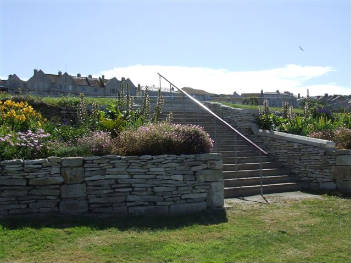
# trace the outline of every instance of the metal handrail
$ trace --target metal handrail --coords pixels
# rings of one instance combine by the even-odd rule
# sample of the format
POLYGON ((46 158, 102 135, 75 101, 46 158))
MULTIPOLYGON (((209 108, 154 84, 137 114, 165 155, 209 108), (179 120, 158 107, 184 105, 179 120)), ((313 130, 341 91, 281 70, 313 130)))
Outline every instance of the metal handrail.
POLYGON ((268 155, 268 153, 249 139, 244 135, 236 129, 233 127, 227 122, 216 114, 203 104, 201 102, 194 98, 186 92, 179 88, 171 82, 166 78, 159 73, 157 73, 159 76, 165 80, 171 85, 186 96, 192 101, 199 106, 209 113, 214 117, 224 124, 232 130, 238 135, 252 146, 255 148, 264 155, 268 155))

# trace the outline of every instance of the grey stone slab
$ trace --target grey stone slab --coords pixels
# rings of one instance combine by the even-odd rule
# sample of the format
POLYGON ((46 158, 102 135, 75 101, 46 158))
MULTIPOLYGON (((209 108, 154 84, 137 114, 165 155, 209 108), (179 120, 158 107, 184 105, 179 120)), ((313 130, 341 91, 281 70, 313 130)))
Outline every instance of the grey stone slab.
POLYGON ((189 194, 184 194, 182 195, 182 199, 190 199, 201 198, 205 198, 207 197, 207 193, 191 193, 189 194))
POLYGON ((42 178, 37 178, 29 179, 29 185, 45 185, 62 184, 64 181, 65 180, 61 177, 44 177, 42 178))
POLYGON ((336 156, 336 165, 345 165, 350 166, 350 170, 351 168, 351 154, 347 155, 344 155, 336 156))
POLYGON ((149 216, 156 215, 164 215, 168 214, 168 206, 137 206, 133 207, 129 207, 128 209, 128 213, 131 215, 136 215, 134 216, 143 215, 151 215, 149 216))
POLYGON ((88 211, 88 205, 87 200, 68 199, 64 200, 62 200, 59 205, 60 212, 64 214, 80 214, 84 213, 88 211))
POLYGON ((206 202, 202 202, 198 203, 192 203, 176 204, 169 206, 169 213, 172 214, 189 214, 205 210, 206 208, 207 210, 207 206, 206 202))
POLYGON ((11 186, 25 186, 27 184, 26 179, 5 179, 0 177, 0 185, 11 186))
POLYGON ((62 185, 61 190, 61 197, 64 198, 68 198, 85 197, 86 195, 86 185, 84 184, 73 184, 69 185, 62 185))
POLYGON ((81 167, 83 164, 83 158, 81 157, 66 157, 61 159, 61 163, 63 167, 81 167))
POLYGON ((65 184, 73 184, 82 183, 84 180, 84 169, 81 167, 63 167, 61 170, 61 174, 64 179, 65 184))
POLYGON ((215 181, 219 181, 223 179, 222 171, 221 170, 213 169, 208 169, 204 170, 198 171, 196 173, 196 177, 197 181, 202 182, 215 181))
POLYGON ((222 182, 212 182, 210 185, 210 187, 208 195, 208 206, 211 208, 222 208, 224 205, 224 183, 222 182))

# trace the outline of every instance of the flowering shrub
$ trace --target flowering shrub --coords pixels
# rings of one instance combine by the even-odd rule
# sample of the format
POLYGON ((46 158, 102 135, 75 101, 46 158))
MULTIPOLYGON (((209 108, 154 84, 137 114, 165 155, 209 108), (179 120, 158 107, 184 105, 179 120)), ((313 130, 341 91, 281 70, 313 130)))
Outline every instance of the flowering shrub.
POLYGON ((90 150, 90 152, 96 155, 102 155, 111 153, 112 146, 111 135, 109 132, 99 131, 95 131, 97 132, 92 132, 78 139, 77 144, 81 146, 81 147, 85 147, 90 150))
POLYGON ((142 126, 135 130, 127 130, 120 133, 114 144, 113 152, 117 154, 126 155, 138 155, 149 154, 153 155, 162 154, 193 154, 210 152, 213 146, 213 142, 209 135, 204 131, 202 127, 194 125, 185 125, 165 123, 160 123, 156 124, 151 124, 142 126))
POLYGON ((11 100, 4 101, 0 101, 0 125, 7 125, 11 127, 15 131, 24 131, 30 129, 36 129, 37 127, 41 127, 42 123, 47 120, 45 120, 40 113, 35 111, 32 106, 31 106, 26 102, 20 101, 22 102, 15 102, 11 100))
POLYGON ((334 140, 336 143, 336 145, 338 148, 351 149, 351 129, 344 128, 340 128, 335 131, 335 136, 334 140))
POLYGON ((334 132, 331 130, 325 130, 323 131, 319 131, 310 133, 309 136, 310 137, 319 139, 328 140, 333 140, 334 138, 334 132))
POLYGON ((50 134, 46 133, 41 129, 37 130, 39 131, 34 132, 30 130, 26 132, 18 132, 13 134, 9 134, 3 137, 0 137, 0 159, 25 158, 25 159, 30 158, 36 158, 43 157, 47 156, 48 150, 49 150, 48 141, 50 134))

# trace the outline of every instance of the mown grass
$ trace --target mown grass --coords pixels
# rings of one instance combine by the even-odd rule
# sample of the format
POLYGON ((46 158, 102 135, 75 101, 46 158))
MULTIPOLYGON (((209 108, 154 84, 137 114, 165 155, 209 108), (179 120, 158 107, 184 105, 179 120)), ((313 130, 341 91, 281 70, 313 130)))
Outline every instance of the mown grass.
MULTIPOLYGON (((263 109, 263 106, 261 105, 253 105, 239 104, 235 104, 226 102, 218 101, 221 103, 228 106, 235 108, 248 109, 255 110, 259 110, 259 108, 263 109)), ((281 112, 282 110, 282 108, 280 107, 269 107, 271 111, 281 112)), ((293 112, 298 113, 303 113, 303 109, 298 108, 294 108, 293 111, 293 112)))
POLYGON ((76 217, 67 218, 57 217, 45 218, 0 220, 0 262, 126 262, 350 262, 350 200, 326 196, 321 199, 313 199, 301 201, 289 201, 279 204, 244 206, 239 205, 226 212, 205 213, 189 216, 170 217, 100 218, 76 217))

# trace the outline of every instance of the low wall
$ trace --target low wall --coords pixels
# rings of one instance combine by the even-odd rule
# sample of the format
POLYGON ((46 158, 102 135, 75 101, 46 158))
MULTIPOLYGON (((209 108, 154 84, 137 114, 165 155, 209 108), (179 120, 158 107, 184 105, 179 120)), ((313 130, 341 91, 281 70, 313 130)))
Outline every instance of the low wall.
POLYGON ((206 209, 223 208, 223 183, 221 154, 212 154, 184 155, 134 156, 123 157, 119 156, 87 157, 76 157, 66 158, 50 157, 46 159, 28 160, 12 160, 0 162, 0 216, 5 216, 29 214, 45 214, 49 213, 60 214, 73 214, 100 213, 120 215, 169 214, 190 213, 206 209))
POLYGON ((254 131, 258 131, 258 127, 256 123, 256 119, 258 115, 258 111, 256 110, 245 109, 235 108, 230 107, 217 102, 205 102, 205 105, 223 119, 233 126, 246 134, 250 134, 254 131))
POLYGON ((290 170, 302 187, 306 189, 319 190, 337 190, 346 194, 351 194, 351 150, 337 150, 334 143, 330 141, 318 139, 302 136, 273 131, 259 130, 257 134, 263 140, 264 148, 268 150, 274 157, 290 170))
POLYGON ((287 168, 300 184, 302 188, 316 190, 337 190, 349 195, 351 194, 351 150, 337 150, 333 142, 329 141, 279 132, 262 130, 257 129, 256 119, 259 111, 234 108, 219 103, 211 102, 206 102, 206 105, 213 111, 229 123, 234 127, 240 130, 256 143, 269 152, 273 157, 287 168))

